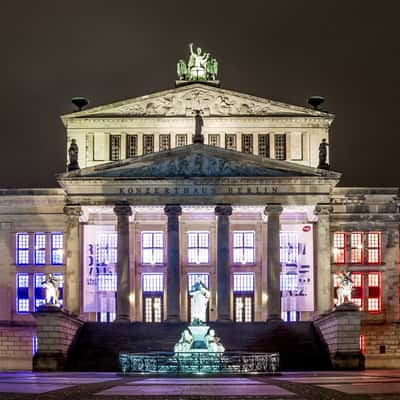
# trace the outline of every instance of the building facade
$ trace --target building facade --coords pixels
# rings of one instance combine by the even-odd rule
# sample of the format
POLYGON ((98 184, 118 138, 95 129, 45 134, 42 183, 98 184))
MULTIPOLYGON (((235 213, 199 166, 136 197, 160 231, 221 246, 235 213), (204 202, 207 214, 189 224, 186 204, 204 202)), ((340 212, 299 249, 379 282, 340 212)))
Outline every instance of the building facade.
POLYGON ((198 278, 211 290, 207 319, 243 323, 281 318, 288 323, 312 320, 335 307, 339 273, 351 272, 353 283, 352 298, 362 312, 361 350, 366 354, 366 366, 400 366, 399 321, 399 188, 339 188, 340 173, 318 168, 320 143, 328 138, 333 115, 314 109, 294 106, 223 89, 206 83, 194 82, 174 89, 70 114, 61 117, 67 133, 70 167, 74 156, 79 167, 58 175, 59 189, 0 190, 0 369, 29 368, 36 343, 35 321, 32 315, 44 301, 43 279, 49 273, 55 274, 60 290, 60 301, 66 311, 84 320, 104 322, 129 320, 155 324, 167 321, 188 321, 190 313, 189 289, 198 278), (202 144, 195 139, 196 111, 200 111, 202 144))

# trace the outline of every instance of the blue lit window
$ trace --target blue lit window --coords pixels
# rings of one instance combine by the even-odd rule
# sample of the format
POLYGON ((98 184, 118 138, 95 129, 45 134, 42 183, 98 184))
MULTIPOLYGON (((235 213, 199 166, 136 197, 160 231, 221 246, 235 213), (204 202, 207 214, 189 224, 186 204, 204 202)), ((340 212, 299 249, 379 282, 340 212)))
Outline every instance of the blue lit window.
POLYGON ((117 233, 102 233, 97 235, 96 252, 96 260, 97 266, 107 266, 111 264, 117 264, 117 233))
POLYGON ((163 254, 164 250, 163 237, 163 232, 142 232, 142 264, 163 264, 163 254))
POLYGON ((163 292, 163 274, 159 274, 145 273, 146 274, 142 274, 142 284, 143 292, 146 293, 163 292))
POLYGON ((27 233, 17 233, 16 238, 16 264, 19 265, 25 265, 29 264, 29 234, 27 233))
POLYGON ((255 231, 245 231, 241 232, 236 230, 233 234, 233 263, 250 264, 254 264, 255 260, 255 231))
POLYGON ((63 237, 63 233, 51 233, 51 264, 54 265, 60 265, 64 263, 64 258, 63 237))
POLYGON ((24 313, 29 312, 29 277, 28 273, 18 273, 16 276, 16 308, 18 313, 24 313))
POLYGON ((32 336, 32 352, 33 356, 37 351, 38 349, 38 340, 37 336, 32 336))
POLYGON ((42 288, 42 284, 45 279, 45 275, 42 273, 35 273, 34 276, 34 301, 35 311, 40 306, 44 304, 45 304, 45 290, 46 289, 42 288))
POLYGON ((62 306, 63 304, 63 295, 64 279, 64 275, 60 273, 54 273, 53 275, 58 282, 59 294, 59 302, 62 306))
POLYGON ((252 273, 234 273, 233 276, 233 289, 235 293, 242 292, 254 292, 254 274, 252 273))
POLYGON ((44 265, 46 262, 46 234, 44 233, 35 233, 34 236, 34 264, 37 265, 44 265))
POLYGON ((117 289, 117 274, 115 273, 102 273, 97 275, 97 290, 100 291, 116 291, 117 289))
POLYGON ((207 264, 209 261, 209 236, 208 232, 188 232, 187 236, 188 242, 188 264, 207 264))

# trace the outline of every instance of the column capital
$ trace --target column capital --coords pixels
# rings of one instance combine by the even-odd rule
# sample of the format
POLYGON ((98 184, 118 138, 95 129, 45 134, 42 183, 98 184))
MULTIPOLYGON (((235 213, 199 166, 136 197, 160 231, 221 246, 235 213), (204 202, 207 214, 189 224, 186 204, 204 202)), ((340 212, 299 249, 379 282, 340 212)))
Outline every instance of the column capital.
POLYGON ((232 208, 230 205, 226 205, 222 204, 221 205, 217 205, 215 208, 215 214, 219 216, 231 216, 232 214, 232 208))
POLYGON ((329 203, 318 203, 315 207, 314 211, 314 215, 329 215, 333 210, 333 206, 329 203))
POLYGON ((282 204, 278 203, 271 203, 265 207, 264 213, 269 216, 272 215, 279 215, 282 213, 283 209, 282 204))
POLYGON ((164 213, 169 216, 180 216, 182 213, 182 209, 180 205, 173 204, 169 204, 164 207, 164 213))
POLYGON ((72 204, 70 205, 66 205, 63 210, 65 215, 66 214, 69 217, 80 217, 82 214, 82 209, 80 205, 78 204, 72 204))
POLYGON ((131 216, 132 214, 132 210, 130 205, 126 203, 117 203, 114 207, 113 211, 118 217, 121 216, 131 216))

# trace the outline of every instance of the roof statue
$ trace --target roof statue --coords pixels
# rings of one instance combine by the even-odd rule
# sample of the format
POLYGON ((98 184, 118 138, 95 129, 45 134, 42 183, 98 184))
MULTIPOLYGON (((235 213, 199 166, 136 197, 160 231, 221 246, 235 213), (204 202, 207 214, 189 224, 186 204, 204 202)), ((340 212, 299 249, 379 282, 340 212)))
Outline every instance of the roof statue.
POLYGON ((216 59, 211 57, 210 53, 203 53, 201 48, 198 46, 195 52, 193 48, 193 43, 189 43, 190 54, 189 59, 187 65, 183 59, 178 60, 177 65, 177 72, 179 81, 216 81, 218 70, 218 63, 216 59))

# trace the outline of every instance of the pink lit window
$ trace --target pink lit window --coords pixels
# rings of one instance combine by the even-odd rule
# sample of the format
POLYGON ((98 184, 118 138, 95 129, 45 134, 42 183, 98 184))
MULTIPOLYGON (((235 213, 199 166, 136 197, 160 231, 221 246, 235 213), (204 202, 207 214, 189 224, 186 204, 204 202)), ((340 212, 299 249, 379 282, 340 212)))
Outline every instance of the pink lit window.
POLYGON ((351 235, 351 263, 358 264, 362 264, 363 262, 363 233, 359 232, 352 232, 351 235))
POLYGON ((336 232, 334 233, 333 242, 333 262, 336 264, 344 264, 346 261, 345 247, 346 241, 346 234, 343 232, 336 232))
POLYGON ((363 287, 363 273, 360 273, 356 272, 358 273, 353 273, 351 274, 351 278, 353 282, 352 295, 352 302, 360 307, 360 310, 363 310, 364 303, 363 292, 364 292, 363 287))
POLYGON ((368 235, 367 245, 367 249, 368 263, 371 264, 380 264, 381 262, 381 232, 369 232, 368 235))
POLYGON ((368 274, 368 311, 372 313, 377 313, 381 312, 381 276, 380 272, 373 272, 368 274))
POLYGON ((363 354, 365 354, 365 337, 364 335, 360 335, 360 352, 363 354))

